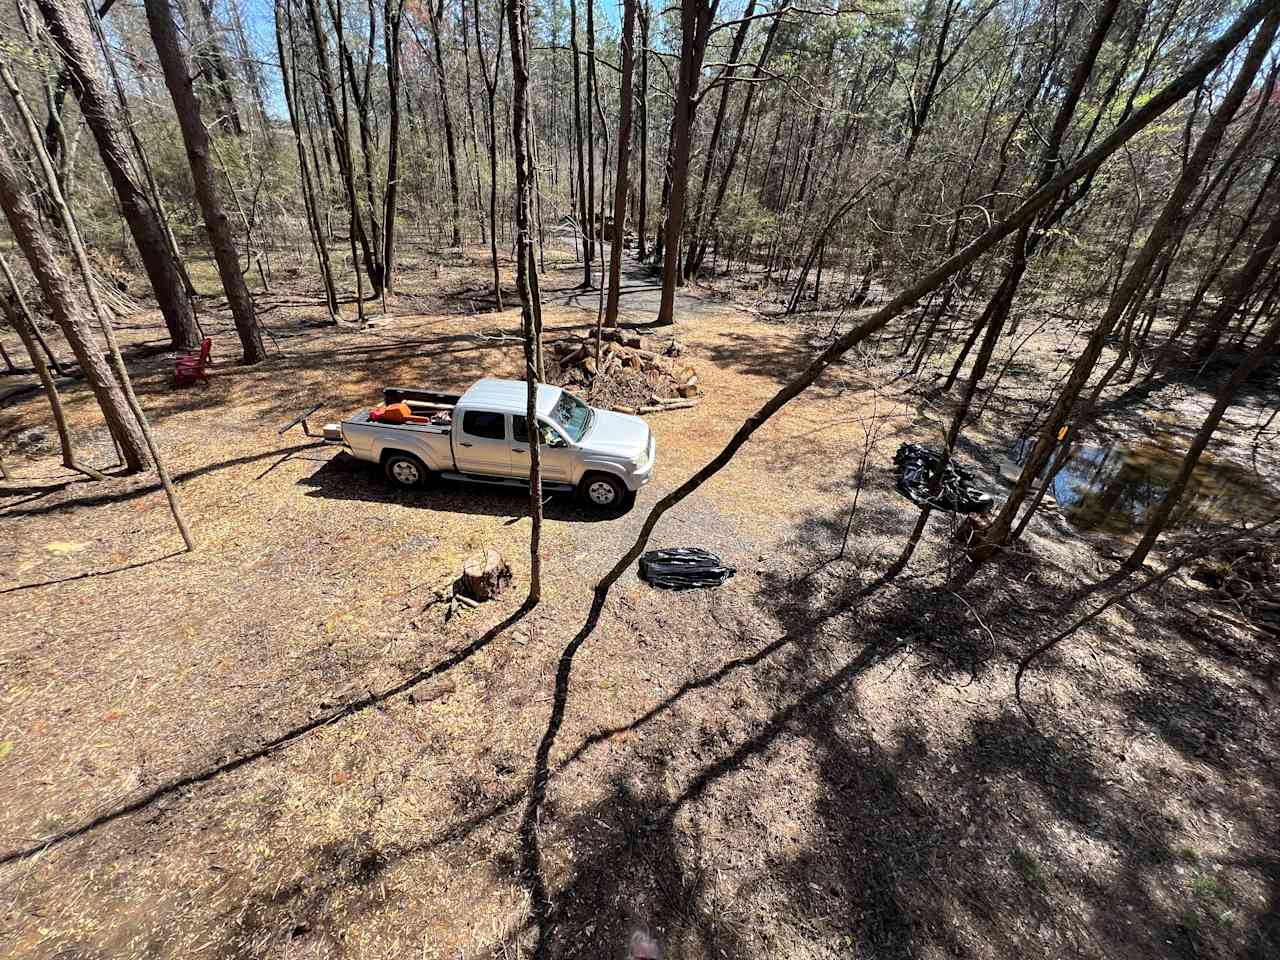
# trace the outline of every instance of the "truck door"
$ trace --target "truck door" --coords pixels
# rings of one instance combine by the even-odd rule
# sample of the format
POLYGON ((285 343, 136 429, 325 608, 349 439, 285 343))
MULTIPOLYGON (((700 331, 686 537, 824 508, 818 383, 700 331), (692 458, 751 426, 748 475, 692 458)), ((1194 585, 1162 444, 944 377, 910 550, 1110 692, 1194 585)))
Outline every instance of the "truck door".
POLYGON ((457 469, 464 473, 494 476, 510 476, 512 472, 512 445, 507 436, 506 417, 503 413, 468 409, 463 411, 461 423, 454 436, 454 456, 457 469))
MULTIPOLYGON (((544 440, 540 447, 540 456, 543 480, 559 482, 573 482, 573 453, 560 433, 548 425, 543 424, 544 440)), ((513 474, 527 478, 530 464, 529 445, 525 417, 517 415, 512 417, 512 457, 513 474)))

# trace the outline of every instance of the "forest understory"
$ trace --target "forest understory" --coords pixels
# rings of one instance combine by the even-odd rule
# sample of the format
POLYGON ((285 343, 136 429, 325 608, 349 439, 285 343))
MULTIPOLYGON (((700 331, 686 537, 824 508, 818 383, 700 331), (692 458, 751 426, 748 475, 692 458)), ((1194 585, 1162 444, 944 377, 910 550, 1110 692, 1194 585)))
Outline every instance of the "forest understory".
MULTIPOLYGON (((281 427, 316 402, 313 427, 375 402, 388 383, 459 391, 480 375, 521 376, 520 309, 493 314, 487 249, 448 256, 404 244, 396 295, 368 305, 368 324, 333 326, 307 270, 277 269, 271 293, 256 296, 269 357, 240 367, 229 313, 202 312, 217 362, 208 385, 172 387, 173 355, 158 311, 144 308, 117 323, 130 371, 201 547, 185 554, 152 474, 90 482, 62 468, 55 437, 29 434, 49 416, 39 391, 11 398, 0 411, 8 479, 0 495, 0 764, 11 790, 0 812, 0 954, 47 957, 427 957, 614 956, 635 924, 647 925, 675 957, 1265 958, 1280 955, 1280 734, 1273 720, 1279 681, 1275 625, 1206 584, 1195 565, 1109 608, 1034 663, 1015 694, 1018 659, 1111 596, 1128 535, 1103 520, 1088 531, 1064 506, 1039 513, 1020 542, 974 572, 951 537, 953 518, 936 513, 906 571, 885 579, 920 511, 894 489, 893 453, 903 441, 939 445, 954 399, 939 389, 957 342, 907 377, 899 346, 916 317, 904 315, 770 419, 732 464, 660 521, 652 545, 711 548, 738 572, 717 590, 658 592, 628 573, 595 611, 592 586, 632 541, 650 506, 705 463, 751 412, 861 314, 853 310, 782 314, 747 270, 679 288, 674 331, 704 390, 696 408, 651 414, 658 473, 631 513, 610 520, 557 497, 545 502, 542 603, 529 612, 519 590, 448 619, 433 599, 474 549, 493 544, 527 580, 527 497, 457 485, 404 494, 340 450, 281 427)), ((1016 306, 1013 333, 997 352, 956 455, 994 496, 1007 489, 1005 462, 1090 333, 1045 293, 1016 306)), ((1110 386, 1090 442, 1183 450, 1212 401, 1213 369, 1110 386)), ((1265 426, 1274 396, 1247 388, 1209 451, 1236 467, 1207 509, 1253 506, 1280 486, 1280 454, 1265 426)), ((575 289, 581 267, 551 262, 541 280, 547 338, 594 328, 598 293, 575 289)), ((101 468, 113 451, 88 388, 72 381, 61 388, 82 457, 101 468)), ((630 264, 620 319, 651 320, 655 287, 630 264)), ((1110 506, 1151 495, 1138 486, 1111 492, 1110 506)), ((197 285, 212 286, 211 264, 192 261, 197 285)), ((33 378, 0 376, 0 394, 33 378)))

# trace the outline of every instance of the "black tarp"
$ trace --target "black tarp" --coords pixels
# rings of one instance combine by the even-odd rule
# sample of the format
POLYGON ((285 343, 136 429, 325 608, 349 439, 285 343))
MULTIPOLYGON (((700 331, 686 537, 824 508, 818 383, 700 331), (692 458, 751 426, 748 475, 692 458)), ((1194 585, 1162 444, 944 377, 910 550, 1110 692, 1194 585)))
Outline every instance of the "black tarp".
POLYGON ((702 548, 684 547, 649 551, 640 558, 639 573, 642 580, 656 587, 679 590, 711 587, 720 585, 735 574, 736 569, 724 565, 719 557, 702 548))

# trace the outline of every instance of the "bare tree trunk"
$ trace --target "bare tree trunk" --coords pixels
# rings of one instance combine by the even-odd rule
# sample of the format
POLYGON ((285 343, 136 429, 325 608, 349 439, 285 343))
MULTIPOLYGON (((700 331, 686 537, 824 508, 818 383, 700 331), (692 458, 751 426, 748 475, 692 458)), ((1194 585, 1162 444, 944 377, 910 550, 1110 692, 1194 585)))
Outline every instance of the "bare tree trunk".
POLYGON ((216 186, 215 171, 209 152, 209 137, 200 116, 201 104, 195 89, 187 56, 180 43, 169 0, 145 0, 146 12, 152 38, 177 115, 192 175, 195 194, 202 211, 219 272, 242 347, 244 364, 255 364, 267 358, 253 302, 241 273, 231 227, 216 186))
POLYGON ((671 190, 666 224, 661 299, 656 323, 666 325, 674 323, 674 294, 681 268, 680 247, 688 180, 692 127, 698 87, 709 31, 719 0, 681 0, 681 50, 674 113, 671 158, 671 190))
POLYGON ((647 195, 648 175, 648 86, 649 38, 650 13, 648 0, 644 1, 638 12, 640 31, 641 53, 641 77, 639 102, 640 110, 640 159, 638 207, 637 216, 637 258, 643 263, 647 258, 647 213, 648 199, 647 195))
POLYGON ((1223 334, 1250 294, 1262 279, 1266 269, 1280 242, 1280 212, 1270 222, 1256 242, 1245 264, 1230 280, 1227 294, 1193 347, 1193 356, 1200 361, 1206 360, 1217 347, 1223 334))
MULTIPOLYGON (((311 164, 301 130, 302 121, 299 116, 302 105, 298 102, 296 61, 293 70, 289 65, 285 41, 287 36, 289 49, 295 49, 291 0, 274 0, 277 45, 284 93, 299 162, 300 184, 310 234, 325 291, 326 304, 331 322, 336 322, 340 312, 324 228, 318 201, 318 191, 311 178, 311 164), (282 9, 284 13, 283 23, 281 16, 282 9)), ((319 172, 317 158, 317 177, 319 172)))
MULTIPOLYGON (((228 129, 236 136, 243 136, 244 129, 236 103, 236 98, 218 34, 219 27, 214 18, 210 0, 199 0, 200 13, 206 30, 205 45, 208 49, 200 51, 199 58, 202 65, 202 71, 211 74, 206 82, 217 94, 219 109, 223 111, 228 129)), ((215 118, 215 126, 223 120, 221 116, 215 118)))
MULTIPOLYGON (((107 311, 98 294, 95 278, 76 223, 58 184, 56 172, 44 147, 40 131, 21 97, 15 96, 15 102, 44 176, 44 187, 48 192, 74 256, 87 294, 107 344, 116 379, 122 389, 126 403, 165 493, 173 518, 187 550, 192 551, 195 545, 166 466, 151 432, 141 405, 135 393, 107 311)), ((5 68, 5 82, 13 80, 5 68)))
POLYGON ((461 191, 456 152, 455 134, 446 78, 441 37, 441 24, 444 0, 426 3, 433 40, 439 94, 442 112, 449 181, 452 221, 452 246, 458 247, 462 246, 461 223, 461 191))
MULTIPOLYGON (((470 54, 470 45, 467 24, 467 0, 460 0, 460 23, 464 61, 464 83, 471 148, 473 161, 472 170, 474 178, 476 210, 479 220, 482 243, 488 240, 488 225, 483 213, 484 206, 480 167, 480 146, 474 106, 475 100, 473 90, 470 54)), ((552 116, 554 128, 554 106, 552 116)))
POLYGON ((1274 14, 1267 19, 1254 41, 1231 87, 1203 133, 1152 230, 1124 280, 1115 290, 1107 308, 1068 377, 1041 429, 1035 446, 1027 458, 1016 484, 994 519, 974 555, 980 561, 990 558, 1007 539, 1016 514, 1035 480, 1041 473, 1081 391, 1094 371, 1107 339, 1138 291, 1145 283, 1159 254, 1185 225, 1186 205, 1249 89, 1275 35, 1280 14, 1274 14))
MULTIPOLYGON (((585 290, 593 287, 594 234, 592 228, 592 193, 588 193, 587 182, 587 161, 584 151, 584 136, 583 132, 580 53, 578 42, 577 9, 576 0, 569 0, 571 28, 570 38, 573 66, 574 136, 577 162, 578 206, 579 229, 583 237, 583 280, 581 285, 585 290)), ((515 0, 506 0, 509 4, 515 0)))
POLYGON ((338 172, 344 188, 348 205, 351 251, 357 291, 357 305, 361 324, 364 316, 363 288, 357 249, 357 243, 363 256, 366 270, 376 290, 381 282, 381 273, 364 228, 355 181, 350 143, 349 118, 347 112, 347 88, 345 82, 340 82, 342 109, 339 113, 338 93, 334 88, 326 36, 316 0, 306 0, 309 21, 311 25, 319 87, 332 139, 338 172))
POLYGON ((71 87, 77 98, 83 116, 93 135, 165 321, 174 348, 186 351, 198 349, 201 337, 164 229, 156 212, 130 174, 129 153, 101 77, 83 13, 73 8, 70 0, 35 0, 49 31, 71 75, 71 87))
POLYGON ((504 310, 497 250, 498 231, 497 208, 497 120, 495 99, 500 70, 504 32, 501 21, 506 17, 506 4, 511 0, 501 0, 497 37, 498 43, 491 74, 486 60, 480 26, 480 0, 475 0, 473 24, 477 47, 477 58, 486 91, 486 101, 488 128, 489 185, 489 238, 493 279, 495 310, 500 313, 504 310))
MULTIPOLYGON (((685 276, 693 277, 699 264, 699 249, 705 250, 705 241, 701 239, 701 228, 705 210, 710 180, 733 86, 732 81, 753 20, 756 0, 748 0, 733 40, 728 58, 728 65, 719 79, 723 84, 711 132, 705 152, 700 185, 690 223, 690 234, 684 267, 685 276)), ((746 116, 740 118, 739 133, 745 125, 746 116)), ((777 22, 784 18, 777 15, 773 20, 777 22)), ((818 114, 815 110, 815 128, 818 114)))
POLYGON ((383 199, 383 243, 382 248, 383 278, 382 289, 384 296, 393 290, 394 275, 398 182, 399 176, 401 45, 400 35, 404 0, 384 0, 384 46, 385 50, 388 104, 388 131, 386 181, 383 199))
POLYGON ((119 448, 128 471, 135 472, 151 465, 145 439, 120 385, 112 374, 87 322, 68 280, 47 237, 41 229, 37 212, 30 201, 30 189, 18 178, 5 137, 0 137, 0 201, 16 242, 28 261, 51 315, 63 332, 98 403, 112 436, 119 448))
POLYGON ((255 111, 264 139, 270 141, 272 137, 270 119, 265 105, 264 90, 264 83, 261 70, 251 46, 244 24, 238 0, 229 0, 227 5, 232 18, 232 27, 247 86, 249 86, 254 101, 255 111))
MULTIPOLYGON (((700 229, 696 245, 690 243, 690 258, 686 266, 686 274, 696 274, 704 259, 708 242, 715 234, 721 209, 731 181, 746 130, 749 124, 752 105, 774 45, 775 38, 784 19, 780 12, 772 21, 745 95, 736 126, 733 143, 726 153, 724 166, 706 222, 700 229)), ((790 0, 783 0, 778 10, 783 11, 789 6, 790 0)), ((705 172, 702 190, 704 197, 707 187, 705 172)), ((699 220, 701 216, 702 197, 699 203, 699 220)))
POLYGON ((109 6, 105 3, 96 13, 87 3, 84 8, 88 16, 90 29, 115 91, 118 108, 118 124, 124 128, 133 149, 133 158, 139 168, 147 190, 147 195, 161 227, 173 264, 179 275, 191 310, 195 315, 198 296, 179 248, 146 150, 129 106, 128 97, 118 69, 112 46, 109 42, 101 21, 101 10, 109 6))
POLYGON ((622 52, 620 106, 620 119, 617 148, 616 181, 613 212, 614 225, 610 245, 608 296, 604 318, 604 325, 616 327, 618 319, 623 245, 622 240, 626 218, 627 197, 629 189, 629 160, 631 151, 634 61, 634 32, 637 0, 625 0, 621 41, 622 52))
POLYGON ((794 313, 797 308, 808 274, 831 232, 835 227, 860 199, 868 193, 873 184, 867 184, 857 190, 843 203, 836 210, 823 228, 815 236, 808 254, 797 279, 796 287, 785 311, 788 315, 794 313))
POLYGON ((7 260, 0 254, 0 270, 9 284, 13 300, 5 299, 3 303, 4 314, 14 328, 28 353, 49 402, 59 438, 64 466, 99 480, 106 479, 100 472, 81 464, 75 453, 73 441, 57 387, 35 335, 35 324, 7 260))
POLYGON ((526 422, 530 460, 529 482, 531 523, 529 604, 537 603, 541 596, 541 568, 540 545, 542 521, 542 498, 540 444, 537 410, 541 347, 537 318, 538 309, 531 281, 535 284, 533 229, 533 171, 528 147, 529 121, 527 98, 529 81, 528 52, 527 0, 508 0, 507 9, 513 78, 512 109, 512 130, 516 163, 517 284, 522 304, 526 365, 525 376, 527 387, 526 422))
POLYGON ((1142 537, 1132 553, 1122 566, 1123 570, 1134 571, 1141 567, 1183 495, 1201 456, 1207 447, 1226 410, 1243 384, 1272 354, 1280 340, 1280 318, 1276 318, 1259 341, 1247 354, 1218 392, 1214 405, 1204 420, 1183 460, 1177 475, 1169 486, 1164 498, 1151 515, 1142 537))

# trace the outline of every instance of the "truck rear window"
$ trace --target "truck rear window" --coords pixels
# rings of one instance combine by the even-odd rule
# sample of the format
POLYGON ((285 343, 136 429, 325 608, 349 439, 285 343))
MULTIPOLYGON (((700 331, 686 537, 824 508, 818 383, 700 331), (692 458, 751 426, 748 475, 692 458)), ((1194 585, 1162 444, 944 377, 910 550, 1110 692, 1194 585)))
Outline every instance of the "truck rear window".
POLYGON ((492 439, 505 439, 505 434, 504 414, 482 411, 465 411, 463 419, 463 432, 471 436, 492 439))

